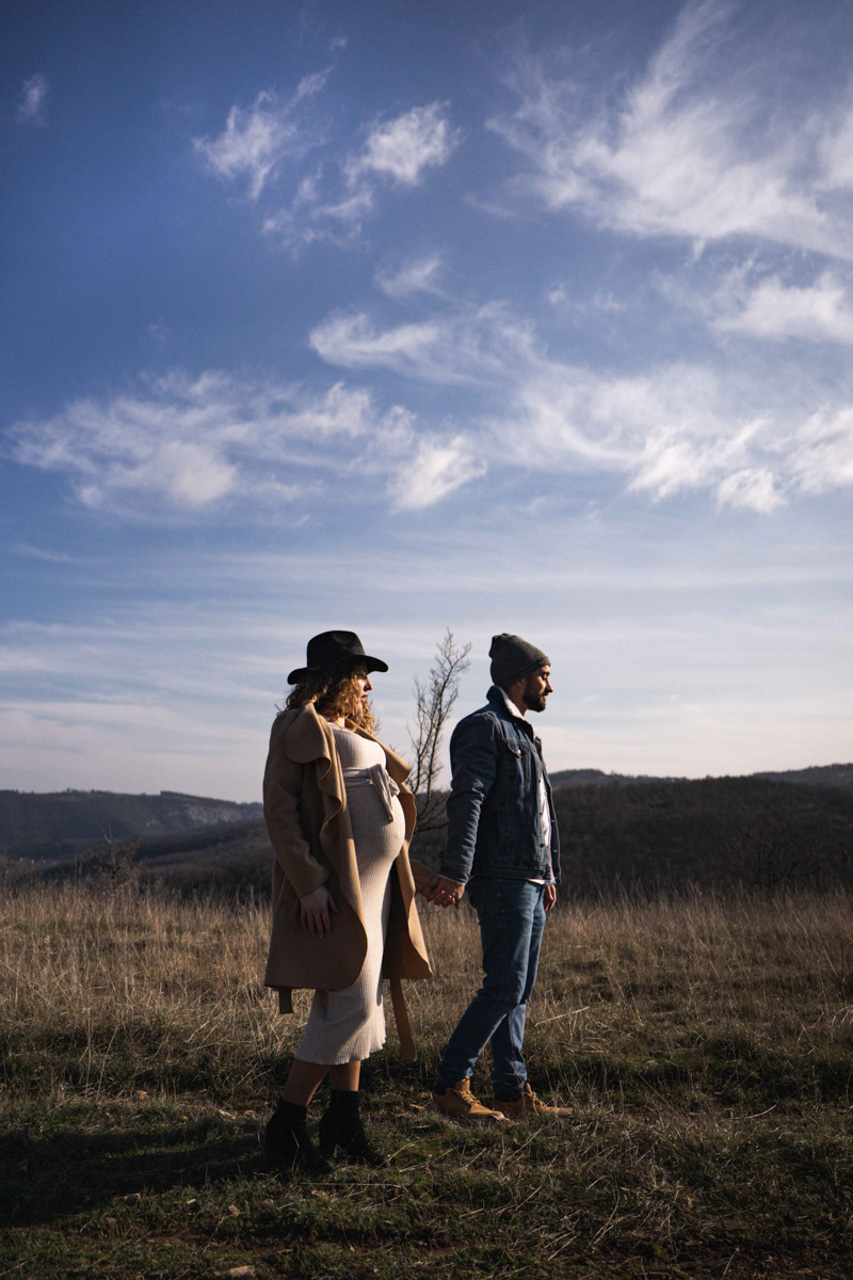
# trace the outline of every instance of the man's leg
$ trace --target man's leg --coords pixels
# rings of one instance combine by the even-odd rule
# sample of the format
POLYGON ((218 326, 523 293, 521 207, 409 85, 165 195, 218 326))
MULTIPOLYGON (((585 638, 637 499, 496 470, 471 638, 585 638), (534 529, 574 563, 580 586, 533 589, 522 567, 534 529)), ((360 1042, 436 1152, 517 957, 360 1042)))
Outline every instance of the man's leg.
POLYGON ((507 1014, 492 1036, 493 1069, 492 1074, 494 1099, 493 1107, 511 1120, 534 1119, 554 1120, 569 1115, 572 1109, 543 1103, 532 1090, 528 1081, 523 1046, 527 1002, 532 992, 536 977, 546 914, 544 904, 545 886, 529 884, 519 885, 518 892, 526 907, 532 903, 532 923, 525 985, 517 1006, 507 1014))
POLYGON ((519 1098, 528 1079, 523 1048, 527 1004, 536 980, 546 915, 543 904, 544 886, 527 882, 504 881, 505 891, 518 899, 517 914, 525 920, 524 935, 528 940, 525 981, 518 1003, 505 1017, 497 1027, 491 1038, 491 1046, 493 1058, 492 1079, 494 1095, 498 1100, 519 1098))
MULTIPOLYGON (((544 916, 542 908, 542 887, 525 882, 483 878, 470 882, 469 896, 478 913, 483 951, 484 980, 481 987, 458 1023, 444 1051, 437 1075, 437 1082, 442 1085, 453 1084, 471 1074, 482 1051, 509 1015, 516 1013, 528 994, 528 972, 532 953, 538 959, 544 916)), ((517 1039, 517 1031, 499 1042, 498 1053, 502 1055, 504 1075, 508 1056, 502 1046, 517 1039)), ((526 1071, 514 1087, 520 1090, 526 1078, 526 1071)), ((521 1008, 521 1034, 523 1039, 524 1012, 521 1008)), ((535 978, 535 964, 530 986, 535 978)))

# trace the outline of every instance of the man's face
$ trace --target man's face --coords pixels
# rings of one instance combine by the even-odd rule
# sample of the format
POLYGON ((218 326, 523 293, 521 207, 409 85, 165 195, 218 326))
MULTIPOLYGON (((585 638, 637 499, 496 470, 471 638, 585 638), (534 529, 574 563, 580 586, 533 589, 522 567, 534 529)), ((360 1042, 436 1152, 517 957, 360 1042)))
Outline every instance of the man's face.
POLYGON ((528 674, 525 679, 523 698, 528 710, 540 712, 545 710, 547 697, 553 691, 550 681, 550 668, 547 664, 528 674))

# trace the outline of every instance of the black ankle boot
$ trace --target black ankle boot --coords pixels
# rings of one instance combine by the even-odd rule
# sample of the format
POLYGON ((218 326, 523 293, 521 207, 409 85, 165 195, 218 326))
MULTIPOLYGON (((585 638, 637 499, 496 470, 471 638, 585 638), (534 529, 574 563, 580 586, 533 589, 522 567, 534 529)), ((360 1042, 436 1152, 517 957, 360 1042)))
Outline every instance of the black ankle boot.
POLYGON ((330 1161, 334 1155, 337 1143, 339 1108, 338 1100, 341 1092, 332 1088, 328 1105, 320 1119, 318 1129, 318 1147, 321 1155, 330 1161))
POLYGON ((359 1114, 360 1092, 332 1089, 328 1108, 321 1119, 319 1129, 319 1141, 321 1154, 330 1159, 338 1146, 344 1151, 350 1163, 364 1164, 374 1168, 383 1168, 388 1166, 390 1160, 372 1147, 365 1133, 359 1114))
POLYGON ((270 1161, 287 1170, 302 1169, 311 1174, 321 1174, 330 1172, 328 1161, 316 1150, 308 1132, 306 1122, 307 1108, 281 1100, 266 1127, 266 1149, 270 1161))

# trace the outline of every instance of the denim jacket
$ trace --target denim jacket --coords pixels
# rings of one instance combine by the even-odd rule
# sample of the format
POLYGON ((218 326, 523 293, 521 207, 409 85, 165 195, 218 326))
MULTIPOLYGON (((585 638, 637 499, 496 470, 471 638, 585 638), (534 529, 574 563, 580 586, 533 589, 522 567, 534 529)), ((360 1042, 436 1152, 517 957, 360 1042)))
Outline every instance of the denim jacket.
POLYGON ((471 876, 525 880, 535 879, 560 881, 559 838, 550 784, 542 757, 541 743, 526 720, 511 713, 502 690, 494 686, 488 691, 488 704, 460 721, 453 733, 450 746, 452 773, 451 791, 447 801, 447 846, 441 861, 441 875, 465 884, 471 876), (539 778, 544 781, 551 821, 551 838, 549 850, 539 803, 539 778))

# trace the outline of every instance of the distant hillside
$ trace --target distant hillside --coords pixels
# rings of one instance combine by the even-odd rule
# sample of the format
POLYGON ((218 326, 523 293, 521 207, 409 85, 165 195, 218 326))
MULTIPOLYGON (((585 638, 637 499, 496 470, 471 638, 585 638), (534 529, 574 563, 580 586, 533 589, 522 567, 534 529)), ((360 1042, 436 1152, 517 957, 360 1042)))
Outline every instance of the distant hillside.
POLYGON ((261 818, 261 803, 243 804, 165 791, 157 795, 136 795, 102 792, 27 793, 0 790, 0 851, 19 857, 38 859, 69 859, 106 840, 121 842, 261 818))
POLYGON ((750 777, 665 782, 619 787, 564 787, 554 794, 561 834, 563 879, 566 890, 586 896, 620 887, 680 887, 690 883, 718 886, 735 884, 762 888, 803 884, 819 887, 839 884, 853 887, 853 795, 840 788, 815 787, 750 777))
MULTIPOLYGON (((838 784, 853 765, 799 771, 793 781, 755 776, 696 780, 618 779, 595 770, 561 771, 556 777, 555 799, 562 839, 564 894, 585 897, 628 889, 682 888, 694 883, 716 886, 853 885, 853 789, 838 784)), ((48 875, 114 874, 117 866, 105 857, 104 834, 112 837, 122 873, 167 880, 179 887, 229 892, 249 887, 263 894, 269 890, 272 853, 258 805, 239 805, 170 793, 150 797, 88 792, 36 797, 0 792, 0 810, 7 833, 12 825, 5 815, 15 813, 29 845, 6 846, 16 856, 36 857, 48 875), (21 817, 26 801, 41 801, 31 808, 43 826, 25 829, 21 817)), ((446 839, 443 829, 416 832, 411 855, 436 869, 446 839)))
POLYGON ((250 889, 263 896, 269 893, 273 855, 263 821, 253 820, 170 834, 113 846, 111 855, 106 846, 93 846, 77 858, 40 864, 44 869, 38 873, 48 880, 94 876, 103 881, 138 877, 144 881, 163 881, 182 891, 211 891, 228 895, 250 889))
POLYGON ((606 773, 600 769, 587 768, 583 769, 568 769, 550 773, 550 779, 554 789, 585 786, 619 787, 660 782, 686 782, 687 778, 663 778, 651 775, 623 775, 616 773, 606 773))
MULTIPOLYGON (((588 786, 619 787, 664 783, 687 782, 686 778, 643 775, 625 775, 590 768, 563 770, 550 774, 553 788, 588 786)), ((836 788, 853 791, 853 764, 833 764, 826 766, 814 766, 796 770, 773 772, 759 772, 747 776, 758 779, 824 788, 836 788)))
POLYGON ((786 782, 824 788, 837 788, 853 791, 853 764, 833 764, 826 766, 815 766, 802 769, 783 772, 769 772, 757 773, 752 776, 773 781, 786 782))
MULTIPOLYGON (((592 896, 625 888, 681 888, 691 883, 769 887, 780 884, 853 885, 853 795, 841 788, 816 787, 751 777, 690 780, 612 781, 609 774, 607 783, 557 785, 554 796, 561 837, 564 893, 592 896)), ((415 835, 411 854, 436 870, 445 841, 445 832, 439 829, 415 835)))

